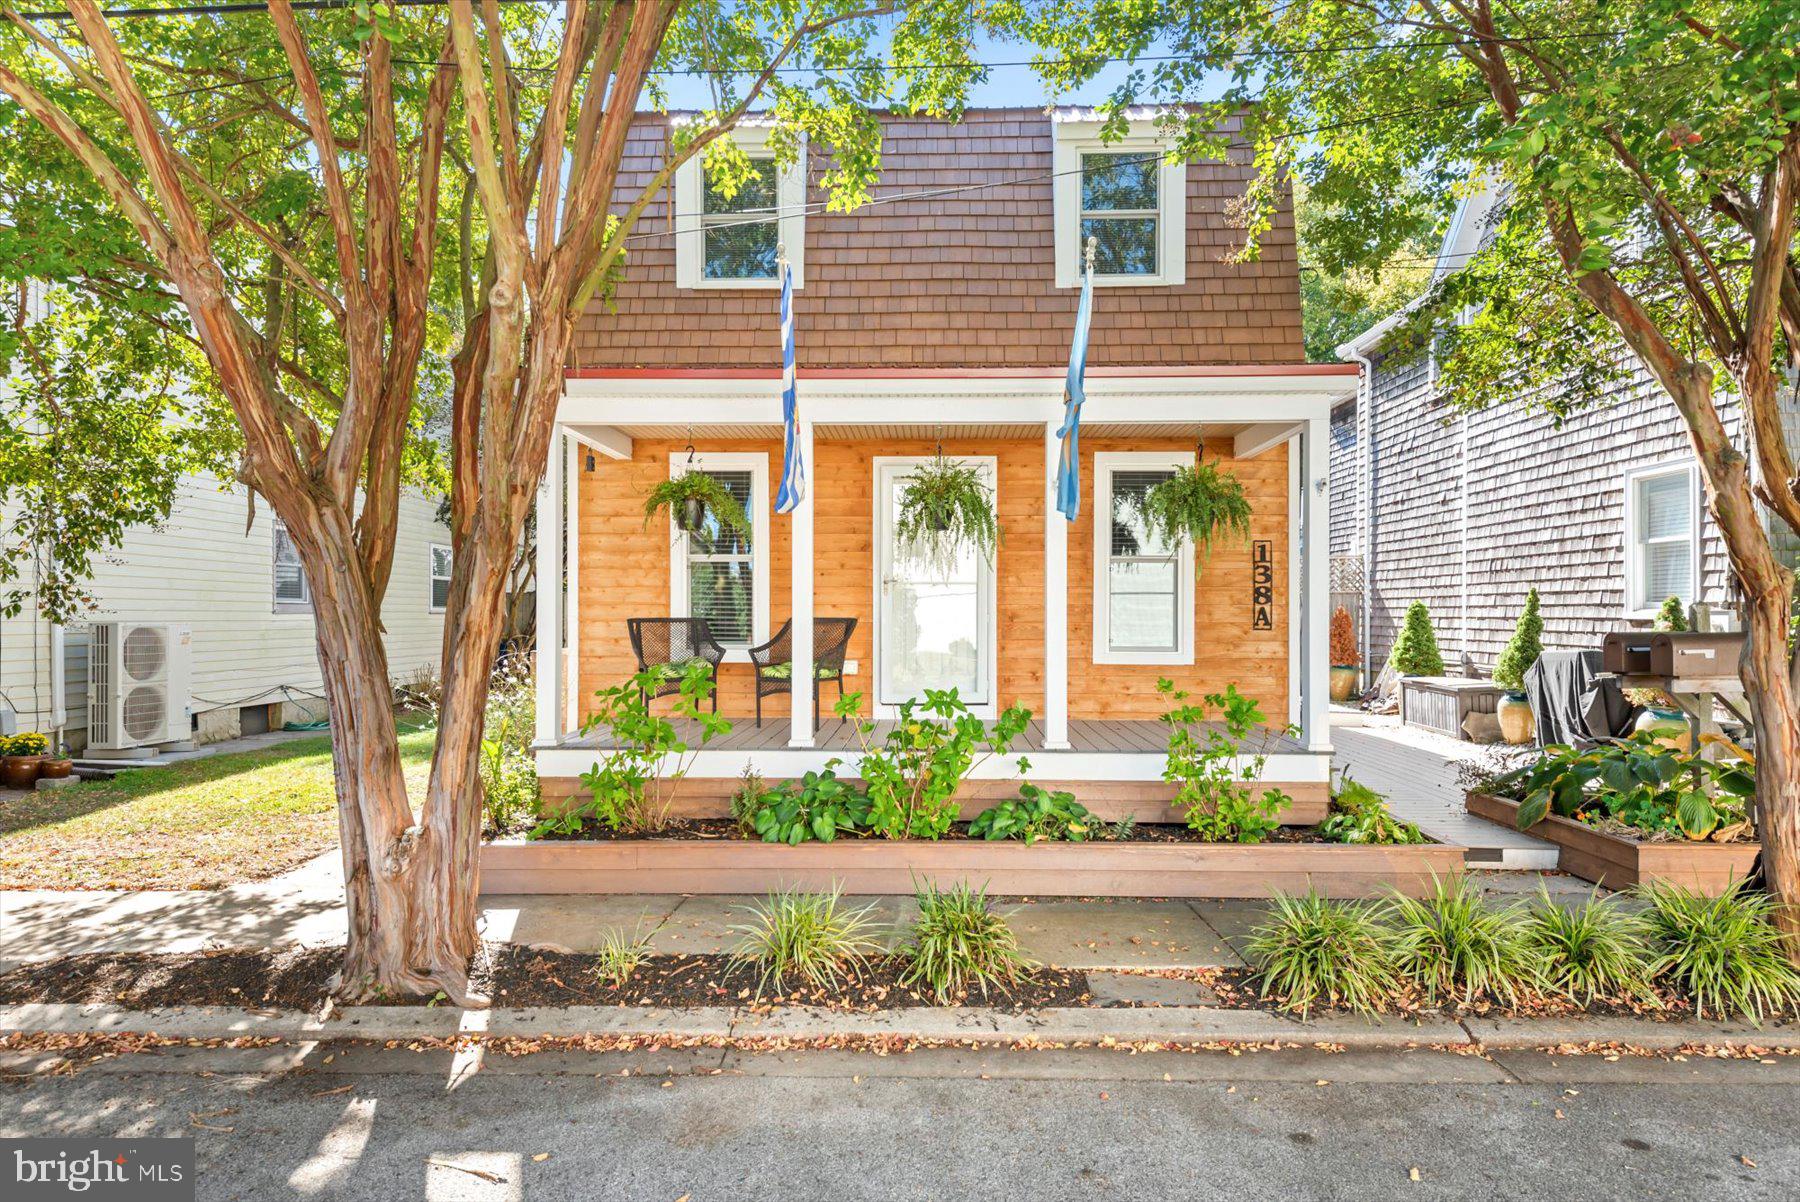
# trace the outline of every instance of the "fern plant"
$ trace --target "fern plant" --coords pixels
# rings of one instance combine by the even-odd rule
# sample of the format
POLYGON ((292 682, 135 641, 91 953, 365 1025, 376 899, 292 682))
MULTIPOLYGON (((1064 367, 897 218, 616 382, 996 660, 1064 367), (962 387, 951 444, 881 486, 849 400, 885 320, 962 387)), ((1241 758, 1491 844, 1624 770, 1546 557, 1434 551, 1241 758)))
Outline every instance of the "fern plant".
POLYGON ((659 512, 668 509, 679 527, 688 533, 699 533, 709 515, 717 522, 722 531, 747 544, 752 534, 750 520, 740 504, 716 477, 702 471, 689 471, 660 482, 649 491, 644 503, 646 529, 659 512))
POLYGON ((1199 462, 1181 469, 1146 491, 1138 505, 1147 531, 1166 546, 1174 546, 1183 541, 1191 541, 1196 550, 1196 567, 1201 565, 1216 542, 1225 537, 1247 538, 1250 531, 1251 507, 1241 482, 1231 473, 1206 462, 1199 462))
POLYGON ((992 492, 976 465, 939 456, 917 468, 906 480, 893 535, 900 558, 916 563, 935 576, 947 578, 964 548, 971 547, 991 566, 1001 537, 992 492))
POLYGON ((1513 635, 1497 659, 1493 674, 1494 684, 1511 693, 1523 692, 1523 676, 1542 654, 1543 620, 1540 613, 1539 593, 1533 588, 1528 591, 1523 611, 1517 621, 1513 635))

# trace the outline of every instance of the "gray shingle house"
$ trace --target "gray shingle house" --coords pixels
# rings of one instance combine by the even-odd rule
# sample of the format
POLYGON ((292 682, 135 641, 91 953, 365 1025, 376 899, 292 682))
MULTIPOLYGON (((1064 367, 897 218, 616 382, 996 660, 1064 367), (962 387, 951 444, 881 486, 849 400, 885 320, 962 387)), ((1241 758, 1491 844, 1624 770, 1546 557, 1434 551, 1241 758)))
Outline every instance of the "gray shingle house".
MULTIPOLYGON (((1529 587, 1540 591, 1547 647, 1593 648, 1606 631, 1648 622, 1667 596, 1730 608, 1735 590, 1722 542, 1705 511, 1702 486, 1680 417, 1659 386, 1639 368, 1603 403, 1587 406, 1555 427, 1547 415, 1503 398, 1477 414, 1456 413, 1437 400, 1431 357, 1403 362, 1383 350, 1395 316, 1338 348, 1340 356, 1365 365, 1359 392, 1332 411, 1330 538, 1333 602, 1350 608, 1356 619, 1365 663, 1377 671, 1386 660, 1406 609, 1414 599, 1428 604, 1448 671, 1485 676, 1510 634, 1529 587)), ((1488 192, 1466 200, 1442 242, 1433 279, 1455 270, 1480 247, 1496 199, 1488 192)), ((1741 425, 1728 399, 1723 406, 1730 429, 1741 425)))

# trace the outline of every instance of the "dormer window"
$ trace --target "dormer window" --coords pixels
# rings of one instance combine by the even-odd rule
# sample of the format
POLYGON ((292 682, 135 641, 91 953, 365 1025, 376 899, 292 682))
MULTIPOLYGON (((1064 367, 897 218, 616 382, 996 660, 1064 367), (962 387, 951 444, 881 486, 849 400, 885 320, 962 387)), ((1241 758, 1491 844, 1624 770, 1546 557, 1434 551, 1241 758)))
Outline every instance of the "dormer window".
POLYGON ((796 288, 803 285, 805 222, 805 148, 803 142, 795 163, 781 167, 768 143, 768 126, 741 126, 729 136, 751 161, 752 174, 731 191, 721 180, 709 178, 703 154, 692 157, 677 169, 675 179, 676 285, 684 289, 727 288, 779 288, 776 264, 778 248, 784 245, 796 288))
POLYGON ((1186 163, 1165 161, 1172 141, 1156 132, 1153 122, 1135 122, 1121 140, 1101 141, 1099 120, 1087 120, 1082 113, 1059 112, 1054 119, 1055 282, 1058 287, 1079 287, 1088 238, 1095 239, 1094 277, 1096 286, 1170 286, 1186 283, 1186 163))

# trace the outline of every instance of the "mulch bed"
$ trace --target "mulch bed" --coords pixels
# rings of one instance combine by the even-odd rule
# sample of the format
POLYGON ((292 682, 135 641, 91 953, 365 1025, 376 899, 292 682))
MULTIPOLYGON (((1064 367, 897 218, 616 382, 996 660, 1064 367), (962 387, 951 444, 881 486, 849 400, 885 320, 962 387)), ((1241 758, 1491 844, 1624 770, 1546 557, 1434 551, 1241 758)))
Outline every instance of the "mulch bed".
MULTIPOLYGON (((872 959, 859 979, 831 988, 809 989, 789 979, 786 990, 759 989, 759 971, 718 954, 650 957, 621 989, 600 981, 596 956, 491 944, 472 966, 471 986, 502 1007, 593 1005, 668 1007, 810 1005, 859 1010, 920 1007, 938 1004, 931 997, 899 982, 905 961, 893 956, 872 959)), ((218 1005, 315 1011, 323 1004, 343 953, 339 947, 267 951, 216 951, 172 954, 94 953, 24 965, 0 976, 0 1004, 47 1003, 107 1003, 142 1009, 187 1005, 218 1005)), ((1078 971, 1042 967, 1011 989, 951 1002, 1017 1010, 1088 1005, 1090 1000, 1086 975, 1078 971)), ((383 1004, 429 1005, 432 999, 394 997, 383 1004)))
MULTIPOLYGON (((681 819, 673 819, 660 831, 618 831, 587 821, 577 832, 545 834, 541 840, 547 842, 574 841, 618 842, 643 841, 716 841, 761 842, 754 837, 747 840, 734 820, 727 819, 681 819)), ((1137 823, 1125 837, 1116 839, 1091 839, 1088 843, 1203 843, 1185 826, 1170 824, 1137 823)), ((1262 841, 1270 843, 1325 843, 1315 827, 1280 827, 1262 841)), ((965 841, 969 839, 967 822, 955 823, 939 841, 965 841)), ((878 836, 841 834, 838 841, 877 840, 878 836)), ((1021 842, 1016 839, 994 842, 1021 842)))

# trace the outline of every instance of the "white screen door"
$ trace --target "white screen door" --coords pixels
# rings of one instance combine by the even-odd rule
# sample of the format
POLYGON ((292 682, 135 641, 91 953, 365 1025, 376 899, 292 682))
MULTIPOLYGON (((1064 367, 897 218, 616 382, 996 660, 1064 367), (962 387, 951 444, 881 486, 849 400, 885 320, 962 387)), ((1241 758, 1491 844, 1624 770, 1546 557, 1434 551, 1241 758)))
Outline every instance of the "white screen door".
MULTIPOLYGON (((901 702, 923 696, 924 689, 956 688, 972 711, 991 717, 994 699, 995 646, 993 569, 974 548, 964 548, 946 578, 896 554, 894 530, 905 481, 913 468, 926 460, 915 458, 877 458, 875 467, 876 703, 878 712, 890 713, 901 702)), ((995 483, 995 465, 993 457, 957 457, 979 469, 991 488, 995 483)))

